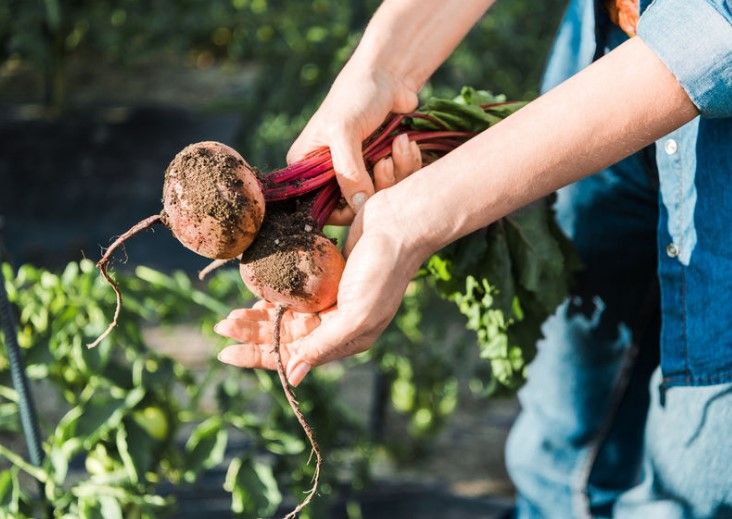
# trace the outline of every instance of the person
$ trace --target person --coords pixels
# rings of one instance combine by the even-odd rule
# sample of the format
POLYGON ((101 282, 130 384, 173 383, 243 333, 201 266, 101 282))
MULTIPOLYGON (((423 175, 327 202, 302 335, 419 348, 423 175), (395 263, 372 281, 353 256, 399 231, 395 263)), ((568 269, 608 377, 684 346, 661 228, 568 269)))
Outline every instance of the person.
MULTIPOLYGON (((506 464, 517 491, 515 517, 732 518, 732 243, 729 227, 732 215, 732 6, 728 0, 570 0, 545 75, 543 96, 444 157, 409 176, 409 145, 394 146, 392 162, 379 165, 383 185, 392 185, 376 193, 360 157, 361 142, 392 112, 408 112, 417 106, 419 90, 491 4, 492 0, 386 0, 375 13, 354 53, 290 151, 289 162, 318 146, 329 145, 341 189, 355 216, 344 249, 348 261, 339 287, 337 306, 318 315, 285 314, 282 350, 289 381, 296 386, 314 366, 367 350, 392 319, 411 278, 430 253, 561 187, 556 206, 559 223, 574 241, 585 265, 576 293, 549 319, 520 398, 522 409, 507 442, 506 464), (639 352, 627 389, 599 448, 593 443, 607 422, 613 389, 632 347, 639 352), (591 455, 590 476, 581 478, 591 455), (660 368, 655 365, 660 344, 660 368)), ((222 350, 221 361, 244 367, 274 369, 269 329, 273 306, 261 301, 251 309, 235 311, 215 327, 218 332, 241 342, 222 350)))

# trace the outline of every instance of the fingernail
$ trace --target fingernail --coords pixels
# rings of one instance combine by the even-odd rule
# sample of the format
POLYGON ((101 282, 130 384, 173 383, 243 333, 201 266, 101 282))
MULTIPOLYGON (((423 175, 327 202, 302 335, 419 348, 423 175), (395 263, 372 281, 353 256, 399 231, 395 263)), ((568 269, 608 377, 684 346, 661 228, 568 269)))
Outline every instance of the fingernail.
POLYGON ((230 364, 233 359, 233 357, 231 349, 227 347, 218 353, 217 357, 220 362, 230 364))
POLYGON ((421 152, 421 151, 417 143, 411 140, 410 144, 410 148, 415 158, 417 166, 421 166, 422 161, 421 152))
POLYGON ((365 192, 359 192, 354 194, 352 198, 352 203, 354 210, 359 211, 365 203, 367 199, 367 196, 365 192))
POLYGON ((309 372, 311 370, 311 366, 305 362, 301 362, 294 367, 289 374, 288 379, 289 383, 293 386, 298 386, 309 372))
POLYGON ((409 153, 409 140, 407 134, 402 133, 395 138, 395 146, 399 149, 400 153, 405 154, 409 153))
POLYGON ((219 322, 215 324, 213 328, 213 331, 218 334, 222 334, 222 322, 219 322))

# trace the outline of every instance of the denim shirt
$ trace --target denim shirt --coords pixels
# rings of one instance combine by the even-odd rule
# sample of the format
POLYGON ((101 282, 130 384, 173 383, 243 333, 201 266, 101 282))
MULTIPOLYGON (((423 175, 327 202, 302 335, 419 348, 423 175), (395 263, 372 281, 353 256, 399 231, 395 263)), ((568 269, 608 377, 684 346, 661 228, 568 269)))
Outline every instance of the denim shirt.
MULTIPOLYGON (((661 367, 665 386, 684 385, 708 385, 732 381, 732 0, 641 0, 641 14, 636 33, 666 65, 678 80, 700 112, 700 116, 656 142, 656 157, 660 188, 660 214, 658 230, 658 272, 661 288, 661 367)), ((547 90, 574 74, 627 39, 620 29, 611 24, 600 0, 570 0, 545 75, 543 89, 547 90)))

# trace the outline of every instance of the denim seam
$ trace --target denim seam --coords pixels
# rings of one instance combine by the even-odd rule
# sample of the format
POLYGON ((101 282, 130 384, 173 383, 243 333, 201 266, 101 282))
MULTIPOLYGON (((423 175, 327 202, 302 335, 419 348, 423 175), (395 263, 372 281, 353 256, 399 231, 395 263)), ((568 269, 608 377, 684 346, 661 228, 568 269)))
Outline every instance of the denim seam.
POLYGON ((686 270, 684 266, 680 264, 681 301, 682 339, 682 356, 684 360, 684 374, 688 382, 691 377, 689 366, 688 345, 687 314, 687 310, 686 305, 687 301, 686 278, 686 270))
POLYGON ((694 387, 711 385, 732 383, 732 370, 728 370, 708 375, 692 376, 687 373, 681 373, 672 375, 664 376, 662 380, 662 384, 666 389, 672 387, 694 387))
MULTIPOLYGON (((681 354, 684 362, 684 368, 683 372, 688 383, 690 376, 688 352, 687 308, 686 271, 685 267, 678 257, 676 259, 680 275, 681 322, 682 334, 681 354)), ((682 248, 682 239, 685 220, 683 199, 684 201, 684 188, 685 174, 683 165, 681 159, 681 155, 684 151, 680 145, 677 153, 672 159, 672 164, 679 174, 679 178, 675 211, 678 226, 676 230, 680 235, 671 238, 678 242, 676 247, 682 248)))

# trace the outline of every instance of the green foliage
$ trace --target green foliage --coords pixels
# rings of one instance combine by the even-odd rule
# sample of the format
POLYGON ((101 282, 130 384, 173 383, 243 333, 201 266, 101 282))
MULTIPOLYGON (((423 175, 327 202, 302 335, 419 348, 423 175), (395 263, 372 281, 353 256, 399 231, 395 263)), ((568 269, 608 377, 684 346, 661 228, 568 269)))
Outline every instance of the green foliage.
MULTIPOLYGON (((283 165, 286 150, 315 109, 350 54, 379 2, 374 0, 292 2, 283 0, 158 0, 149 3, 138 0, 10 0, 0 4, 0 58, 14 57, 33 65, 45 77, 47 102, 59 108, 64 99, 65 72, 68 62, 112 63, 118 68, 134 62, 186 62, 198 67, 236 63, 251 65, 255 79, 253 85, 232 97, 215 102, 217 109, 240 111, 244 120, 238 146, 252 163, 266 169, 283 165)), ((465 83, 505 92, 512 99, 528 99, 535 95, 544 60, 565 0, 542 2, 498 2, 471 32, 424 89, 423 96, 446 95, 465 83)))
MULTIPOLYGON (((195 370, 151 348, 144 332, 146 325, 192 324, 210 338, 212 326, 221 316, 251 300, 235 270, 221 269, 201 290, 183 273, 164 274, 140 265, 132 274, 116 273, 125 297, 119 328, 97 348, 89 351, 85 345, 105 328, 115 296, 89 260, 69 264, 59 275, 24 264, 15 272, 7 265, 3 265, 9 297, 18 311, 18 336, 40 407, 46 462, 42 468, 31 467, 16 451, 22 452, 16 392, 12 388, 3 343, 0 347, 0 518, 39 517, 41 504, 28 477, 40 481, 57 517, 160 517, 175 514, 174 496, 161 492, 161 485, 188 485, 200 481, 208 471, 229 463, 224 488, 231 493, 231 509, 241 517, 265 517, 278 507, 284 495, 299 496, 310 487, 313 467, 304 463, 308 455, 305 440, 273 373, 237 369, 218 363, 212 350, 209 362, 195 370), (242 452, 232 451, 231 438, 245 439, 247 447, 242 452)), ((399 314, 376 346, 368 353, 347 362, 354 365, 369 361, 388 378, 391 408, 408 417, 410 440, 388 441, 386 451, 398 456, 407 448, 421 450, 456 407, 459 361, 469 347, 459 322, 450 318, 451 305, 439 299, 423 279, 411 283, 399 314)), ((326 459, 319 498, 303 513, 303 517, 324 517, 330 492, 345 483, 358 490, 368 478, 370 458, 377 446, 365 430, 367 417, 358 414, 342 397, 344 368, 315 370, 297 389, 298 400, 313 426, 326 459)))
POLYGON ((424 449, 427 440, 436 433, 455 409, 458 399, 458 376, 470 341, 464 336, 458 319, 450 319, 452 309, 449 304, 439 298, 435 292, 424 280, 414 280, 409 285, 399 312, 392 323, 369 353, 368 358, 374 361, 389 381, 389 395, 393 409, 409 418, 410 437, 401 442, 394 438, 389 439, 395 454, 401 454, 401 450, 410 451, 424 449))
MULTIPOLYGON (((430 258, 423 271, 430 275, 439 293, 456 303, 468 320, 468 328, 476 331, 482 356, 489 362, 495 382, 514 389, 524 381, 526 365, 534 358, 536 341, 541 337, 541 325, 567 295, 572 274, 578 267, 578 260, 568 240, 557 226, 549 200, 542 200, 505 217, 492 225, 452 244, 430 258)), ((524 103, 505 103, 505 96, 495 96, 487 92, 464 87, 460 95, 452 99, 430 98, 420 110, 448 129, 478 132, 486 129, 520 108, 524 103)), ((429 128, 438 128, 432 120, 416 119, 412 124, 429 128)))
MULTIPOLYGON (((148 347, 142 324, 150 321, 164 325, 179 322, 199 322, 209 336, 212 323, 232 307, 249 301, 236 271, 221 271, 208 282, 207 293, 194 287, 187 276, 177 272, 170 276, 139 266, 134 275, 118 275, 126 300, 117 330, 97 348, 90 351, 85 345, 104 329, 114 296, 89 260, 71 264, 59 275, 25 265, 15 272, 7 265, 3 266, 9 297, 18 310, 19 338, 31 380, 43 380, 41 408, 54 411, 41 413, 46 463, 40 469, 29 465, 11 449, 0 444, 0 458, 11 464, 0 472, 0 517, 38 517, 40 502, 23 484, 20 471, 41 482, 57 517, 159 517, 173 512, 173 496, 160 494, 160 483, 185 485, 197 481, 205 472, 223 464, 229 436, 245 437, 248 447, 230 462, 225 487, 232 495, 232 509, 243 517, 259 517, 278 508, 284 489, 295 495, 309 486, 312 467, 303 465, 307 454, 298 426, 273 375, 227 368, 212 357, 203 371, 195 371, 148 347), (269 394, 272 403, 263 412, 260 394, 269 394)), ((342 406, 332 404, 337 393, 333 377, 317 374, 308 378, 299 392, 321 442, 332 459, 353 455, 339 452, 363 437, 363 429, 342 406)), ((16 393, 11 386, 4 346, 0 350, 0 432, 4 442, 20 446, 16 393)), ((326 473, 324 483, 332 486, 337 475, 326 473)))
MULTIPOLYGON (((193 323, 206 335, 216 320, 249 299, 235 272, 220 272, 200 291, 182 272, 168 275, 140 266, 133 275, 118 275, 125 295, 124 311, 114 335, 93 351, 84 346, 104 329, 114 296, 87 261, 70 264, 61 275, 25 266, 14 273, 5 265, 9 295, 19 311, 19 338, 31 377, 49 385, 63 417, 43 416, 47 465, 37 470, 0 444, 0 453, 11 465, 0 473, 0 518, 38 516, 38 504, 21 472, 41 481, 60 517, 157 517, 173 507, 171 497, 157 494, 160 483, 189 484, 220 463, 232 435, 243 435, 252 447, 229 462, 226 482, 234 511, 245 517, 267 516, 287 493, 296 496, 309 487, 312 466, 303 465, 306 446, 273 374, 225 368, 212 358, 201 374, 148 347, 142 324, 193 323), (83 460, 85 474, 71 476, 78 461, 83 460), (260 394, 268 394, 273 404, 262 409, 260 394), (205 405, 206 395, 213 394, 214 406, 205 405)), ((47 104, 59 107, 63 104, 66 68, 71 60, 124 66, 137 61, 177 61, 200 67, 233 63, 252 65, 254 85, 214 105, 212 109, 241 112, 243 120, 239 146, 250 161, 266 169, 282 165, 288 146, 312 114, 355 45, 378 1, 178 0, 11 0, 0 3, 0 56, 30 63, 44 79, 47 104)), ((374 349, 352 362, 372 360, 388 379, 391 406, 408 417, 411 435, 423 444, 451 414, 458 398, 457 373, 468 344, 456 329, 444 324, 449 311, 432 290, 454 302, 476 332, 482 356, 488 360, 495 382, 514 388, 521 381, 543 319, 563 297, 575 261, 544 200, 452 245, 429 260, 421 278, 411 284, 398 316, 374 349)), ((498 2, 424 88, 425 108, 450 128, 480 131, 518 106, 495 107, 486 114, 474 105, 505 100, 481 90, 464 90, 457 100, 444 99, 464 83, 504 92, 513 100, 535 96, 545 54, 564 1, 544 2, 498 2)), ((340 398, 339 371, 314 371, 297 391, 332 467, 349 467, 340 477, 358 486, 368 471, 368 458, 373 445, 363 432, 362 421, 340 398)), ((17 395, 10 386, 4 348, 0 353, 0 434, 19 442, 17 395)), ((322 492, 335 485, 336 477, 327 467, 322 492)), ((322 497, 305 513, 319 518, 322 497)))

